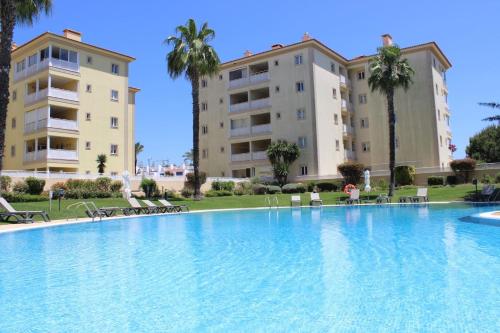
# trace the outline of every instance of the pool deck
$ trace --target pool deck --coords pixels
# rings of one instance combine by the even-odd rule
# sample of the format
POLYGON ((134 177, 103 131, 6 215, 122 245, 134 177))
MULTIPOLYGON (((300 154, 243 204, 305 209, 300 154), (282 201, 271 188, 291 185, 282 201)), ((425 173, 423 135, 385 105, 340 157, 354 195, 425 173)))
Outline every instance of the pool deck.
MULTIPOLYGON (((318 206, 310 206, 308 205, 292 207, 288 206, 272 207, 235 208, 217 209, 199 210, 188 212, 175 213, 157 214, 146 214, 125 216, 123 215, 110 217, 101 219, 81 218, 54 220, 50 222, 43 222, 39 221, 32 223, 4 224, 0 225, 0 234, 4 233, 27 230, 77 224, 86 223, 96 223, 119 219, 126 219, 151 216, 163 216, 185 214, 193 214, 211 212, 229 211, 252 210, 284 209, 297 208, 310 208, 333 207, 349 207, 372 206, 404 206, 417 205, 438 204, 465 203, 462 201, 447 201, 445 202, 409 203, 388 203, 380 204, 370 203, 366 204, 342 205, 335 204, 318 206)), ((488 219, 500 223, 500 211, 494 211, 478 214, 475 217, 488 219)), ((469 203, 474 204, 474 202, 470 202, 469 203)))

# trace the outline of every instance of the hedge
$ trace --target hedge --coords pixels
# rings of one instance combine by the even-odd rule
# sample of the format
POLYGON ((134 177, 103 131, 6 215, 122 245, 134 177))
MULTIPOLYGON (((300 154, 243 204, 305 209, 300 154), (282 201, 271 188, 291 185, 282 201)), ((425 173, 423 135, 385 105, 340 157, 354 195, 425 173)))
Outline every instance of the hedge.
POLYGON ((305 186, 301 183, 290 183, 285 185, 284 185, 281 190, 282 190, 282 193, 304 193, 306 190, 305 186))
POLYGON ((347 162, 342 164, 338 165, 337 169, 342 175, 344 179, 347 184, 352 184, 356 185, 359 184, 365 167, 364 166, 363 164, 355 162, 347 162))
POLYGON ((317 189, 322 192, 327 192, 338 191, 339 187, 336 183, 330 182, 320 182, 316 184, 317 189))
POLYGON ((39 195, 32 195, 23 193, 9 192, 2 192, 0 195, 7 201, 11 203, 14 202, 36 202, 47 201, 48 197, 47 196, 39 195))
POLYGON ((455 175, 448 175, 446 178, 446 184, 451 185, 457 185, 459 181, 457 176, 455 175))
POLYGON ((210 190, 205 193, 206 198, 207 197, 215 197, 232 196, 233 194, 233 192, 225 190, 210 190))
POLYGON ((233 191, 235 187, 235 183, 232 181, 213 181, 211 185, 211 189, 217 191, 227 191, 231 192, 233 191))
POLYGON ((396 183, 398 186, 411 185, 413 184, 415 179, 416 173, 415 167, 413 166, 397 166, 395 169, 395 173, 396 183))
POLYGON ((442 185, 444 185, 444 177, 442 176, 429 176, 427 180, 429 186, 442 185))

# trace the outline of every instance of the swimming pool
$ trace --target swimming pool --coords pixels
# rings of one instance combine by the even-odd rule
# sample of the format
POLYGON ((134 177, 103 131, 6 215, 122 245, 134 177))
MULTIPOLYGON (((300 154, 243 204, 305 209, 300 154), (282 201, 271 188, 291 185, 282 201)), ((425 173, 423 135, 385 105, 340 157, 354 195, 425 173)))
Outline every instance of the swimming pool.
POLYGON ((249 332, 305 331, 309 332, 348 331, 490 332, 500 328, 500 227, 464 222, 457 218, 489 210, 493 207, 474 207, 463 204, 400 207, 396 206, 346 207, 232 211, 112 220, 0 234, 0 332, 109 332, 208 331, 249 332))

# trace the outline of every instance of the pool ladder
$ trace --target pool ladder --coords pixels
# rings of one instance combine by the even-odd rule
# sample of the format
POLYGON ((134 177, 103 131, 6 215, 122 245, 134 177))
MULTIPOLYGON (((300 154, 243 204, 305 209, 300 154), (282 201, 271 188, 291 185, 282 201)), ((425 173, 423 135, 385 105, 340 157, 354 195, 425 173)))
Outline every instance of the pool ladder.
POLYGON ((266 202, 269 208, 269 209, 273 208, 273 204, 275 209, 279 207, 279 201, 277 196, 273 196, 275 197, 267 197, 265 198, 265 202, 266 202))
MULTIPOLYGON (((67 206, 66 209, 74 208, 78 208, 79 207, 84 206, 87 211, 90 212, 94 211, 98 211, 98 209, 94 202, 88 201, 90 202, 82 201, 80 202, 74 203, 67 206)), ((95 216, 94 217, 93 215, 92 220, 94 223, 95 216)), ((77 216, 76 214, 75 219, 78 220, 78 215, 77 216)), ((102 220, 102 218, 99 214, 99 219, 102 220)))

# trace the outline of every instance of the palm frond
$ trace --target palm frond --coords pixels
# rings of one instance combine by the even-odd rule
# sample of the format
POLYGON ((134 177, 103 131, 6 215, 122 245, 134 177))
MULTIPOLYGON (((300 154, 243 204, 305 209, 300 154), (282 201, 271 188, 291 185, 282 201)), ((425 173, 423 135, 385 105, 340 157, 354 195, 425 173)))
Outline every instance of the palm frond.
POLYGON ((490 107, 493 108, 500 108, 500 103, 492 102, 481 102, 477 104, 480 104, 478 105, 490 107))
POLYGON ((32 25, 35 20, 38 19, 41 14, 50 14, 52 7, 52 0, 14 0, 14 4, 16 8, 16 22, 27 25, 32 25))

